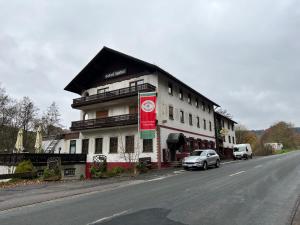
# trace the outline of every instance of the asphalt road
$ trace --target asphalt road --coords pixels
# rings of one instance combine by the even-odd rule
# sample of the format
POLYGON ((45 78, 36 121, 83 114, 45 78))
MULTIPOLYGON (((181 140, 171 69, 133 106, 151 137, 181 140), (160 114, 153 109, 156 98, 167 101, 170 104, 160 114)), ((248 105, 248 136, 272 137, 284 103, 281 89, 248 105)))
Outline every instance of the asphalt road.
POLYGON ((171 225, 194 224, 201 225, 218 224, 227 225, 241 224, 282 225, 289 224, 300 192, 300 151, 282 155, 257 158, 252 160, 235 162, 222 165, 220 169, 210 169, 206 171, 196 171, 178 172, 170 176, 157 178, 150 180, 133 181, 131 185, 124 185, 112 190, 107 190, 80 195, 0 212, 0 225, 7 225, 59 225, 75 225, 100 224, 109 225, 118 224, 129 225, 133 224, 140 225, 171 225))

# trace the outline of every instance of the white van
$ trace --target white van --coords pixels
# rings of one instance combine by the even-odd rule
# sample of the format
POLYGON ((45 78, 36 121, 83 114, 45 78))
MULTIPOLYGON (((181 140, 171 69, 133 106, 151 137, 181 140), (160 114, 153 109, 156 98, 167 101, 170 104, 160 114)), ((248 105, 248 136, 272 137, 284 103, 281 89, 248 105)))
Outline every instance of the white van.
POLYGON ((238 145, 234 145, 233 154, 233 156, 235 160, 238 159, 250 159, 248 158, 252 159, 253 154, 252 153, 252 149, 250 144, 236 144, 238 145))

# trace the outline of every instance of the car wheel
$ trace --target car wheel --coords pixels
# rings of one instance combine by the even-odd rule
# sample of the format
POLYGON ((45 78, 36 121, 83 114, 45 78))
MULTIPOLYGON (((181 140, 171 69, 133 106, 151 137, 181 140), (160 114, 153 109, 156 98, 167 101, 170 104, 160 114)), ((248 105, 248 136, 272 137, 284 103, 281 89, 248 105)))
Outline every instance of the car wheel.
POLYGON ((217 168, 221 167, 220 166, 220 160, 217 160, 215 166, 217 168))
POLYGON ((203 165, 203 170, 207 170, 208 166, 206 160, 203 165))
POLYGON ((188 167, 184 167, 184 170, 188 171, 189 170, 188 167))

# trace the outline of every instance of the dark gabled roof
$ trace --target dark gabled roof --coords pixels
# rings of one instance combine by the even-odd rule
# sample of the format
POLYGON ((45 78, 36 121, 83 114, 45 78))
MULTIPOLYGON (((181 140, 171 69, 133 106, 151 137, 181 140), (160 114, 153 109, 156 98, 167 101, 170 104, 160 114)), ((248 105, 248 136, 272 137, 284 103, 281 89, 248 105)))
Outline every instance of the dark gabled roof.
POLYGON ((155 65, 120 52, 104 46, 94 58, 81 70, 78 74, 64 89, 65 90, 79 94, 81 94, 83 90, 91 88, 87 86, 87 80, 91 79, 91 76, 93 76, 93 71, 94 71, 102 66, 105 59, 108 55, 114 55, 125 58, 135 63, 143 65, 146 68, 150 71, 155 71, 160 72, 160 73, 165 75, 171 79, 179 83, 184 87, 191 91, 200 96, 204 99, 216 106, 220 106, 200 93, 178 79, 166 71, 159 67, 155 65))
POLYGON ((238 123, 227 116, 224 115, 220 113, 215 111, 215 114, 220 117, 224 118, 236 124, 238 124, 238 123))

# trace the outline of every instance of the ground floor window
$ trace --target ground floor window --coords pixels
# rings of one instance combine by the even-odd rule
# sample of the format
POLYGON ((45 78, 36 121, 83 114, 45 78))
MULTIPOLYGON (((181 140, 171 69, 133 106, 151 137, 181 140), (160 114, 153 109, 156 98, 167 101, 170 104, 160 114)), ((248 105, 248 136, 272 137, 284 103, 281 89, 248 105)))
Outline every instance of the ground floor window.
POLYGON ((75 154, 76 152, 76 140, 70 140, 70 144, 69 153, 71 154, 75 154))
POLYGON ((112 153, 117 153, 118 151, 118 137, 110 137, 110 145, 109 152, 112 153))
POLYGON ((83 139, 82 142, 82 154, 88 154, 89 143, 89 139, 83 139))
POLYGON ((75 176, 75 168, 67 168, 65 169, 64 170, 64 176, 75 176))
POLYGON ((131 136, 126 136, 125 139, 125 151, 126 153, 130 153, 134 152, 134 137, 133 135, 131 136))
POLYGON ((102 154, 103 140, 103 138, 96 138, 95 141, 95 154, 102 154))
POLYGON ((143 139, 143 152, 153 152, 153 139, 143 139))

